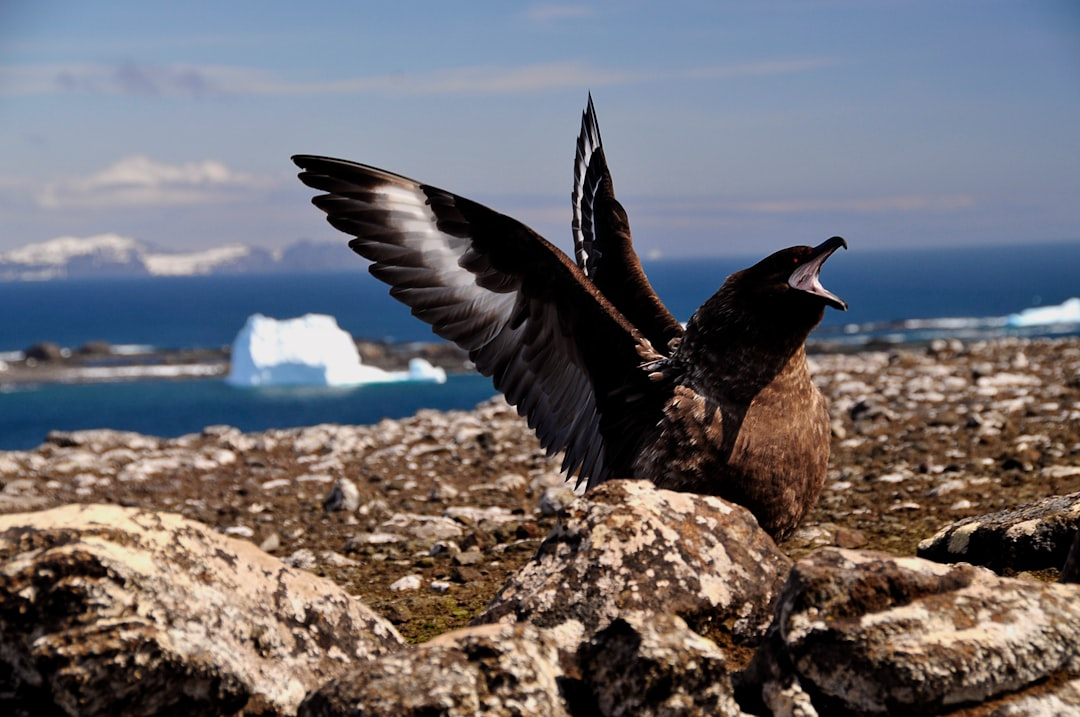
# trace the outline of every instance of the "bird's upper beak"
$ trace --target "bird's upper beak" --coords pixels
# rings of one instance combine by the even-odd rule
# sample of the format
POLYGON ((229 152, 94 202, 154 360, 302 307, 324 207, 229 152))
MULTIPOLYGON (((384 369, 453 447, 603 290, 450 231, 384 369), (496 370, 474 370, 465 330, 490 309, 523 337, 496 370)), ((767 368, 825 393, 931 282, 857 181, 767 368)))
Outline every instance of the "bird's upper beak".
POLYGON ((827 240, 813 249, 809 260, 799 266, 791 275, 788 282, 791 287, 823 298, 827 303, 835 308, 846 311, 847 307, 846 302, 825 288, 820 282, 820 271, 825 261, 840 247, 847 248, 847 242, 842 238, 837 236, 827 240))

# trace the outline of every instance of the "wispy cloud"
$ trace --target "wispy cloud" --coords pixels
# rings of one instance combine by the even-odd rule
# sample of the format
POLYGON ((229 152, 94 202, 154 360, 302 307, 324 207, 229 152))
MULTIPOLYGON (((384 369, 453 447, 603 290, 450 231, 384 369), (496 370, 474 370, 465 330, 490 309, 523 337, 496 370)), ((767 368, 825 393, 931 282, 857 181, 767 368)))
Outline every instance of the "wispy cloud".
POLYGON ((143 155, 133 155, 124 158, 99 171, 83 177, 72 177, 50 182, 40 188, 36 195, 37 204, 44 208, 152 206, 178 205, 220 201, 226 201, 240 193, 267 186, 267 182, 243 173, 233 171, 220 161, 208 160, 178 164, 167 164, 143 155))
POLYGON ((248 95, 324 95, 369 93, 429 95, 440 94, 499 94, 572 88, 638 84, 676 80, 788 74, 807 72, 838 64, 830 58, 805 58, 668 69, 606 68, 572 60, 514 66, 486 65, 413 72, 390 73, 325 80, 296 81, 245 67, 170 64, 158 65, 137 63, 42 65, 0 67, 0 95, 62 94, 73 93, 145 97, 180 97, 203 98, 248 95))
POLYGON ((0 67, 0 94, 11 95, 66 94, 117 95, 136 97, 208 97, 247 94, 267 81, 261 72, 242 67, 172 64, 165 65, 128 62, 115 64, 82 63, 29 65, 0 67))

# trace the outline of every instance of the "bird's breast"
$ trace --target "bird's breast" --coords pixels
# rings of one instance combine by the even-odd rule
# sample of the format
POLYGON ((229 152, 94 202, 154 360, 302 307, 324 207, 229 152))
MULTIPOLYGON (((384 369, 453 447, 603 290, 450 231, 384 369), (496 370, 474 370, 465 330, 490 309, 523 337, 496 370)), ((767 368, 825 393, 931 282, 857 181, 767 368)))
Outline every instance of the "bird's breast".
POLYGON ((719 496, 749 508, 768 532, 779 538, 793 530, 817 498, 823 484, 829 456, 829 422, 825 400, 806 375, 805 380, 776 381, 759 391, 748 403, 708 397, 688 386, 677 386, 666 404, 655 430, 642 446, 634 465, 636 477, 647 478, 663 488, 719 496))

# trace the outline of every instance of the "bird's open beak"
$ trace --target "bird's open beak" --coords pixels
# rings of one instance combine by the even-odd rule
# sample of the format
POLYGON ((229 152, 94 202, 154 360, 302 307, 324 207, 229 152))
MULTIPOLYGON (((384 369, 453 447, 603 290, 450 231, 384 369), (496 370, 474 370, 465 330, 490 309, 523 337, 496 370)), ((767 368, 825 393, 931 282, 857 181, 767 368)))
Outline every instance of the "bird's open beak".
POLYGON ((810 259, 798 267, 791 275, 788 282, 791 287, 823 298, 827 303, 835 308, 846 311, 847 307, 846 302, 825 288, 820 282, 820 271, 825 261, 840 247, 848 248, 846 242, 842 237, 832 237, 813 249, 810 259))

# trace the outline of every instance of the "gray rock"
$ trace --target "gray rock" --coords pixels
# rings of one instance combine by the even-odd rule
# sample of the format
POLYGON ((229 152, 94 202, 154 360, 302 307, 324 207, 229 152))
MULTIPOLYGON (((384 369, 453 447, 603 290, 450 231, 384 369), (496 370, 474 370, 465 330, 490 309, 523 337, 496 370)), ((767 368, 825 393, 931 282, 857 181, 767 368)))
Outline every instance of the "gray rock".
POLYGON ((578 643, 629 610, 679 615, 697 633, 745 642, 761 638, 770 622, 773 601, 791 564, 746 510, 717 498, 656 489, 649 481, 607 481, 570 505, 532 560, 514 575, 475 622, 480 623, 526 621, 545 628, 559 628, 564 649, 576 650, 578 643))
POLYGON ((538 504, 541 515, 547 516, 556 515, 559 511, 563 510, 578 497, 569 485, 563 485, 555 487, 547 487, 541 495, 538 504))
POLYGON ((1080 528, 1080 492, 1067 495, 1051 497, 1017 508, 969 518, 953 523, 918 545, 918 557, 941 562, 966 562, 987 567, 997 572, 1012 571, 1018 572, 1063 567, 1075 535, 1080 528))
POLYGON ((438 540, 457 539, 464 535, 464 531, 460 524, 451 518, 411 513, 395 513, 378 527, 381 532, 402 534, 432 544, 438 540))
POLYGON ((691 631, 683 620, 673 615, 647 613, 628 613, 616 619, 581 646, 577 656, 581 678, 581 692, 576 696, 574 714, 597 714, 606 717, 654 717, 678 715, 683 717, 736 716, 744 714, 734 700, 727 662, 723 653, 713 642, 691 631))
POLYGON ((148 715, 166 713, 192 715, 232 713, 246 707, 267 715, 292 715, 307 692, 353 665, 398 648, 404 642, 391 625, 329 581, 292 569, 244 541, 227 538, 181 516, 102 505, 71 505, 43 512, 0 516, 0 673, 5 676, 6 707, 14 712, 148 715))
POLYGON ((815 552, 795 565, 776 606, 776 620, 747 670, 738 677, 738 695, 743 708, 790 714, 940 714, 963 704, 982 702, 1007 693, 1026 691, 1045 681, 1068 676, 1080 668, 1080 591, 1076 587, 997 577, 990 571, 969 565, 946 566, 915 558, 899 558, 879 553, 828 549, 815 552))
POLYGON ((305 699, 298 712, 298 717, 358 717, 362 715, 382 715, 400 717, 530 717, 568 717, 558 685, 562 674, 555 645, 543 632, 528 624, 474 627, 443 634, 425 644, 358 665, 348 673, 333 679, 305 699))
POLYGON ((389 590, 396 592, 417 591, 421 586, 422 580, 419 575, 410 574, 403 577, 394 582, 389 586, 389 590))
POLYGON ((356 512, 360 506, 360 493, 355 483, 347 478, 339 478, 335 483, 333 487, 323 502, 323 508, 326 513, 344 511, 350 513, 356 512))

